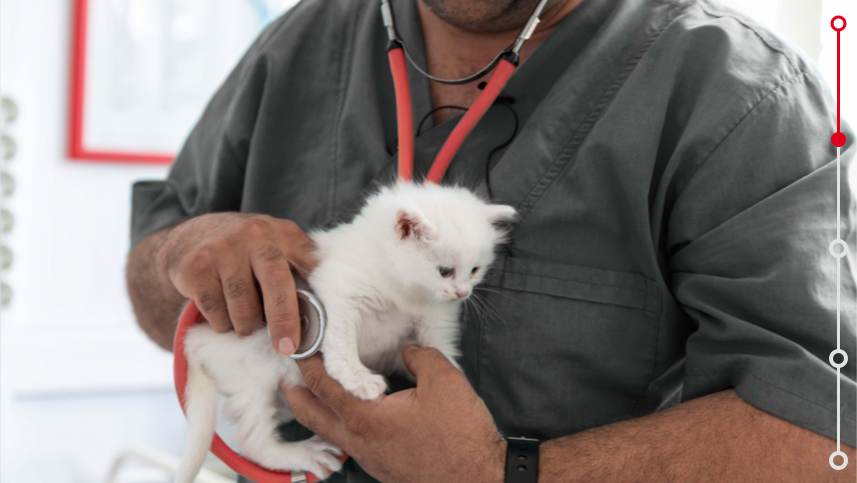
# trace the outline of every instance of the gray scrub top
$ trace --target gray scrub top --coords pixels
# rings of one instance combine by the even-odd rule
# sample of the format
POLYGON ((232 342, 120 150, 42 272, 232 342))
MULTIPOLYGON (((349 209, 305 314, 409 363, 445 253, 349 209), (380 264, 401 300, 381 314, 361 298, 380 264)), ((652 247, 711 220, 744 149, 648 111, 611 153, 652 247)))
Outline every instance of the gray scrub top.
MULTIPOLYGON (((753 21, 710 0, 584 0, 515 73, 503 92, 522 124, 512 144, 491 156, 489 179, 494 202, 510 204, 521 213, 510 248, 503 253, 479 294, 491 308, 479 319, 472 310, 462 317, 462 364, 473 387, 485 401, 503 435, 555 438, 609 423, 650 414, 674 404, 732 387, 748 403, 817 433, 836 438, 836 372, 827 361, 837 342, 836 263, 827 246, 836 236, 836 151, 829 140, 835 129, 835 104, 815 65, 792 46, 753 21)), ((293 220, 306 230, 333 225, 356 211, 366 188, 395 176, 395 103, 378 0, 304 0, 263 32, 209 104, 164 181, 136 183, 133 194, 132 242, 201 214, 223 211, 256 212, 293 220)), ((466 140, 445 179, 484 189, 489 152, 509 139, 515 124, 510 107, 496 104, 466 140)), ((855 446, 855 282, 849 258, 842 261, 842 348, 851 355, 842 380, 842 442, 855 446)), ((431 115, 416 140, 416 169, 423 173, 461 115, 434 126, 431 115)), ((401 34, 424 66, 424 48, 415 0, 393 0, 401 34)), ((429 83, 410 69, 415 127, 432 106, 429 83)), ((848 188, 842 190, 842 236, 854 247, 855 211, 848 188)), ((351 463, 333 481, 373 481, 351 463)), ((844 127, 849 142, 842 150, 843 171, 854 154, 854 132, 844 127)))

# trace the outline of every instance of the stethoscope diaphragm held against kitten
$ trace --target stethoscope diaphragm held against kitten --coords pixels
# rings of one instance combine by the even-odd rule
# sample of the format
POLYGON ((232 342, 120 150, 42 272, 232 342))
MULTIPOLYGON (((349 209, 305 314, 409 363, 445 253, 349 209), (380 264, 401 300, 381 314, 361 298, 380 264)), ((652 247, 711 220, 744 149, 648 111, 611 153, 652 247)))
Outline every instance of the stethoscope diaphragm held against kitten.
POLYGON ((308 284, 303 280, 298 277, 294 277, 297 288, 296 292, 297 294, 301 328, 300 339, 300 345, 290 357, 294 359, 306 359, 317 353, 320 349, 324 334, 327 321, 326 314, 322 303, 309 288, 308 284))
MULTIPOLYGON (((413 178, 414 138, 410 89, 407 74, 407 60, 420 73, 433 81, 450 84, 462 84, 474 81, 494 70, 485 88, 455 127, 436 157, 426 178, 425 183, 439 183, 461 144, 496 99, 517 66, 520 50, 533 33, 539 21, 539 17, 547 4, 547 0, 541 0, 514 43, 507 49, 499 53, 490 64, 475 74, 465 78, 453 80, 439 79, 430 75, 413 62, 404 43, 398 35, 391 5, 389 0, 382 0, 381 8, 383 23, 389 38, 387 49, 395 87, 399 146, 398 174, 400 182, 409 183, 413 178)), ((301 325, 301 342, 296 352, 289 357, 296 359, 305 359, 317 353, 320 349, 328 323, 326 312, 320 299, 315 295, 306 282, 295 276, 301 325)), ((258 483, 291 483, 320 481, 315 475, 308 473, 270 471, 243 458, 235 452, 215 433, 209 450, 235 471, 258 483)), ((188 364, 185 341, 189 328, 206 321, 192 300, 182 313, 176 330, 174 344, 174 377, 176 390, 182 409, 186 411, 185 405, 188 380, 188 364)))

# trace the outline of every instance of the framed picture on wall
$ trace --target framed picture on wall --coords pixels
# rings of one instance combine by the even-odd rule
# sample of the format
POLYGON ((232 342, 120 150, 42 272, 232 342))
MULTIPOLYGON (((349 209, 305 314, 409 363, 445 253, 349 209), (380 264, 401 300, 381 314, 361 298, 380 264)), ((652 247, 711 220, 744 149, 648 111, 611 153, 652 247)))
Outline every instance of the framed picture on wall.
POLYGON ((129 162, 170 163, 211 97, 252 42, 266 25, 294 4, 298 0, 74 0, 69 137, 69 157, 75 160, 129 162))

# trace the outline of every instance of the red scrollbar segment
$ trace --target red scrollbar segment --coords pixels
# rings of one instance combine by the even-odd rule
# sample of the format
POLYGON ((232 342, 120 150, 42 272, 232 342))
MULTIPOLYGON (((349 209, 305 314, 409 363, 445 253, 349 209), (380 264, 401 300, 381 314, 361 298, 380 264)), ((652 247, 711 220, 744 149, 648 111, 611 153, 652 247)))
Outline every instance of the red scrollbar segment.
POLYGON ((483 91, 466 112, 442 147, 434 162, 425 181, 438 184, 443 177, 454 156, 465 139, 485 113, 491 107, 517 66, 505 58, 500 60, 483 91))
POLYGON ((398 133, 398 176, 400 181, 411 181, 413 172, 414 148, 414 137, 411 98, 405 58, 402 46, 388 49, 388 55, 394 82, 397 111, 398 133))
POLYGON ((841 33, 845 28, 847 24, 845 18, 841 16, 836 16, 832 18, 830 25, 837 35, 836 60, 836 131, 831 137, 832 144, 838 148, 843 147, 846 143, 846 138, 845 134, 841 132, 840 117, 840 107, 841 103, 840 90, 840 78, 841 70, 840 66, 841 56, 841 33), (840 25, 837 21, 841 21, 841 27, 840 25))

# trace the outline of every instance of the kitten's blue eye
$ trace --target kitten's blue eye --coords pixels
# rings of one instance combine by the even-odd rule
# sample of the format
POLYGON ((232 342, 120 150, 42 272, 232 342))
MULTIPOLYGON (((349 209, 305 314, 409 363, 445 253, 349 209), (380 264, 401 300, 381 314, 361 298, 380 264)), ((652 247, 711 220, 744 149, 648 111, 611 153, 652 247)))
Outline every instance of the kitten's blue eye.
POLYGON ((471 272, 471 275, 475 275, 478 272, 479 268, 480 267, 474 267, 471 272))
POLYGON ((439 267, 439 272, 442 277, 447 277, 451 276, 454 272, 454 268, 446 267, 439 267))

